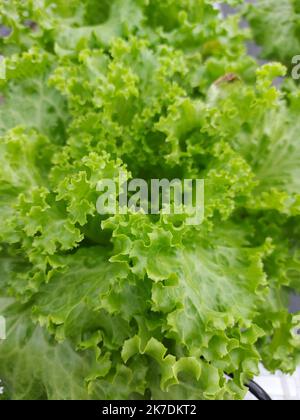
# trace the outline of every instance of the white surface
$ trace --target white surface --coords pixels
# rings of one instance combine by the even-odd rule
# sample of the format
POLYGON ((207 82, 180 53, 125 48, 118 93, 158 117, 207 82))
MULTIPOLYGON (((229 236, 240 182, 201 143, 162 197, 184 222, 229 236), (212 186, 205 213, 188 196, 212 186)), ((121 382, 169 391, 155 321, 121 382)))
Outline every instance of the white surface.
MULTIPOLYGON (((284 375, 278 372, 276 375, 272 375, 262 368, 261 371, 261 376, 255 379, 258 384, 263 387, 273 400, 300 400, 300 367, 298 370, 293 376, 284 375)), ((246 400, 257 400, 249 394, 248 394, 246 400)))

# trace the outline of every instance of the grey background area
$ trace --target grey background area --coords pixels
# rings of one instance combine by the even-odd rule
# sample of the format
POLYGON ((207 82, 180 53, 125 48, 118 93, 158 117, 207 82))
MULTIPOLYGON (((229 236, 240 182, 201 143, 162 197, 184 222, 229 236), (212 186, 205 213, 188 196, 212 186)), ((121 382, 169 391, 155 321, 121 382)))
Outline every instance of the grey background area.
POLYGON ((291 296, 290 305, 290 309, 292 313, 299 312, 300 310, 300 296, 298 295, 293 295, 291 296))

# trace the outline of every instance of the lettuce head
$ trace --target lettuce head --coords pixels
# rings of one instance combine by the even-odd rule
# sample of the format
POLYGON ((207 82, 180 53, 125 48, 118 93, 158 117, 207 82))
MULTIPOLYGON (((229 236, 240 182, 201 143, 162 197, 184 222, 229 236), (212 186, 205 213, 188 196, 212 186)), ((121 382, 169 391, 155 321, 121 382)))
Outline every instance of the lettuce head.
MULTIPOLYGON (((300 291, 300 153, 299 132, 300 92, 295 85, 287 92, 274 87, 273 80, 287 71, 280 63, 260 66, 247 54, 245 44, 250 32, 240 28, 238 16, 223 17, 212 1, 206 0, 38 0, 1 0, 1 26, 7 29, 0 39, 0 51, 5 58, 6 76, 0 83, 0 314, 6 318, 7 339, 0 341, 0 375, 7 399, 244 399, 247 382, 257 374, 260 362, 271 371, 293 372, 300 360, 299 315, 290 313, 288 307, 290 291, 300 291), (190 226, 183 215, 150 215, 134 213, 100 216, 96 209, 98 180, 106 178, 116 179, 121 170, 130 178, 205 179, 205 220, 200 226, 190 226)), ((227 1, 234 6, 242 2, 227 1)))

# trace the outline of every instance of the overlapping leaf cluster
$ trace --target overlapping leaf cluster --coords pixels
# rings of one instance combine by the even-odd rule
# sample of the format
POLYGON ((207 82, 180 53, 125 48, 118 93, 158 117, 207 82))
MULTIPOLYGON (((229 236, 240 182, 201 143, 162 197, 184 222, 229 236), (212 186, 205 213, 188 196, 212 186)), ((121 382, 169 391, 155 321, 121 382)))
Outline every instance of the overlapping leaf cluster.
POLYGON ((264 58, 281 61, 290 66, 293 57, 299 55, 300 47, 300 4, 299 0, 284 0, 280 1, 272 0, 256 0, 251 4, 246 6, 246 15, 254 35, 255 40, 262 48, 262 54, 264 58))
POLYGON ((1 38, 0 47, 6 57, 7 79, 1 82, 0 129, 1 276, 0 311, 8 320, 8 339, 0 343, 0 378, 5 382, 6 398, 19 399, 164 399, 242 399, 246 392, 245 383, 257 373, 260 361, 270 370, 293 371, 300 360, 299 317, 288 312, 289 289, 299 290, 300 145, 297 136, 299 132, 300 91, 294 90, 285 95, 272 86, 273 79, 286 73, 280 64, 270 64, 260 68, 246 53, 244 42, 248 35, 240 29, 238 16, 223 18, 210 0, 117 0, 111 1, 75 0, 1 1, 2 24, 11 29, 10 36, 1 38), (201 226, 188 226, 185 214, 176 216, 133 214, 101 217, 96 213, 97 182, 104 178, 117 179, 121 169, 130 177, 153 178, 202 178, 206 179, 205 220, 201 226))

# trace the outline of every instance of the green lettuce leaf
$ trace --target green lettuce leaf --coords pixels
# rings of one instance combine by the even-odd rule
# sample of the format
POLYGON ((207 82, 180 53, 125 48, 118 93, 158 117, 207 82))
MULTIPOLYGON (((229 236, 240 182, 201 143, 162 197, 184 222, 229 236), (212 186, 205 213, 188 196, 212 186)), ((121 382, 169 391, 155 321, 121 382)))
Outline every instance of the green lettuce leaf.
MULTIPOLYGON (((276 62, 261 66, 247 54, 245 42, 251 34, 240 27, 240 15, 224 17, 212 0, 102 0, 0 1, 2 25, 9 29, 7 36, 0 37, 0 52, 5 56, 6 78, 0 82, 0 313, 7 321, 7 339, 0 342, 0 378, 4 381, 6 399, 160 399, 239 400, 245 397, 247 382, 257 374, 261 362, 271 371, 294 372, 300 360, 299 315, 289 313, 288 300, 290 292, 300 290, 299 212, 300 208, 299 88, 291 81, 276 89, 273 80, 286 75, 286 68, 276 62), (190 226, 187 214, 175 215, 134 213, 132 208, 125 214, 98 215, 99 180, 111 179, 120 187, 120 171, 125 179, 205 179, 205 217, 202 225, 190 226)), ((274 34, 278 27, 274 25, 269 33, 275 49, 266 53, 276 57, 282 40, 274 34)), ((294 12, 289 8, 281 17, 290 21, 294 12)), ((287 43, 291 51, 295 47, 292 32, 287 43)), ((227 4, 235 7, 244 2, 237 0, 227 0, 227 4)))
POLYGON ((299 34, 300 32, 300 22, 299 24, 300 11, 299 2, 296 0, 284 0, 280 1, 272 0, 257 0, 255 5, 248 5, 246 15, 254 35, 254 39, 262 48, 262 57, 269 59, 278 60, 290 66, 293 57, 299 54, 300 44, 299 34))

